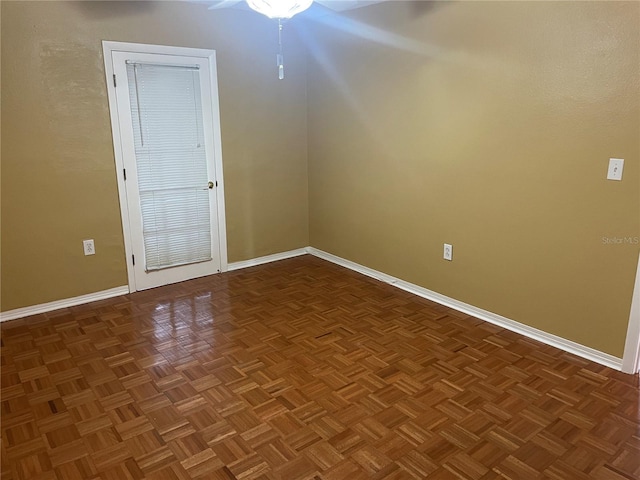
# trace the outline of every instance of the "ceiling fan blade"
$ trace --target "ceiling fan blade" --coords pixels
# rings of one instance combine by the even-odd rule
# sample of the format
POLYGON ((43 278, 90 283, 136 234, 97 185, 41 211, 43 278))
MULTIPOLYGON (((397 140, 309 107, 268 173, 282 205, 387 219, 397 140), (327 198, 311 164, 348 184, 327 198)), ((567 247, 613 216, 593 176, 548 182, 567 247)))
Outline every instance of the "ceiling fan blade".
POLYGON ((319 4, 332 10, 339 12, 352 9, 359 8, 378 3, 381 3, 387 0, 314 0, 319 4))
POLYGON ((208 7, 209 10, 222 9, 232 7, 239 3, 240 3, 244 0, 221 0, 219 2, 208 7))

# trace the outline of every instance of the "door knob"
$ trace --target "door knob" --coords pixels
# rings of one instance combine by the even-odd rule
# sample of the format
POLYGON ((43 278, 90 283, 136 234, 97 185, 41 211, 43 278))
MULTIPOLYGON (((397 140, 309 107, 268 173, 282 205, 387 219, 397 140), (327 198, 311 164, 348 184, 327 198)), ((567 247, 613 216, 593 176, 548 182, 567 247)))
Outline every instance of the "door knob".
POLYGON ((208 183, 208 187, 209 189, 213 189, 214 187, 214 182, 210 181, 208 183))

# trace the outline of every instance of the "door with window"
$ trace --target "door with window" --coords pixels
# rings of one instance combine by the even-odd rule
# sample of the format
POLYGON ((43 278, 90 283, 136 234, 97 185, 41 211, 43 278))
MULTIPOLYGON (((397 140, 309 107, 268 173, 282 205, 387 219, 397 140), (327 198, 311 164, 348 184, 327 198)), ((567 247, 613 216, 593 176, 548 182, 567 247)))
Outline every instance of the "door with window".
POLYGON ((123 224, 128 260, 130 291, 141 290, 216 273, 226 269, 226 244, 224 240, 224 216, 219 119, 215 73, 215 57, 212 52, 190 49, 172 49, 168 47, 155 47, 156 51, 179 50, 173 53, 155 53, 153 46, 135 46, 105 41, 111 49, 105 52, 105 65, 110 59, 113 81, 109 89, 116 162, 121 164, 119 183, 123 224))

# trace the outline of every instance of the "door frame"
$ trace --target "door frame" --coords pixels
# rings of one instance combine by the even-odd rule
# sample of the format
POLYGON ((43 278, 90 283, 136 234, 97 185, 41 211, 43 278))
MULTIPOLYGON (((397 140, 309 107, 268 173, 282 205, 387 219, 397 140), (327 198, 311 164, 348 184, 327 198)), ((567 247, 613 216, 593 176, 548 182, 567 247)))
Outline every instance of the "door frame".
POLYGON ((632 299, 630 314, 621 370, 625 373, 636 374, 640 372, 640 252, 637 267, 632 299))
MULTIPOLYGON (((133 262, 133 247, 131 238, 130 217, 128 206, 124 173, 124 158, 122 148, 116 93, 114 84, 115 80, 112 52, 121 52, 172 55, 187 57, 204 58, 208 60, 213 122, 213 149, 215 176, 217 183, 215 189, 218 223, 218 241, 220 260, 220 272, 227 272, 228 266, 226 232, 226 212, 224 200, 224 189, 219 106, 216 60, 216 54, 215 50, 109 41, 102 41, 106 83, 111 124, 118 191, 125 250, 129 293, 137 291, 133 262)), ((116 79, 120 82, 126 82, 126 79, 116 79)))

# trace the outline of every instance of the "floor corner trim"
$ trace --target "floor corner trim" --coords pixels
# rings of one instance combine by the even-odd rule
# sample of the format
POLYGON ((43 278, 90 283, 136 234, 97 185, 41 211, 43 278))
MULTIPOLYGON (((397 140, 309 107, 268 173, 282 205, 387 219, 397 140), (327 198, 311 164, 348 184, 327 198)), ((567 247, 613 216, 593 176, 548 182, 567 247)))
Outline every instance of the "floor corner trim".
POLYGON ((4 312, 0 312, 0 322, 8 321, 61 309, 101 300, 107 299, 128 294, 129 290, 129 286, 121 286, 101 291, 70 298, 58 300, 41 304, 15 309, 4 312))
POLYGON ((307 254, 307 247, 297 249, 274 254, 241 261, 229 263, 228 266, 227 271, 232 271, 251 267, 295 257, 307 254))
POLYGON ((594 362, 619 371, 622 370, 622 359, 614 356, 521 323, 494 313, 457 300, 389 275, 312 247, 307 247, 306 252, 312 255, 378 280, 419 296, 467 314, 479 319, 517 333, 545 344, 594 362))

